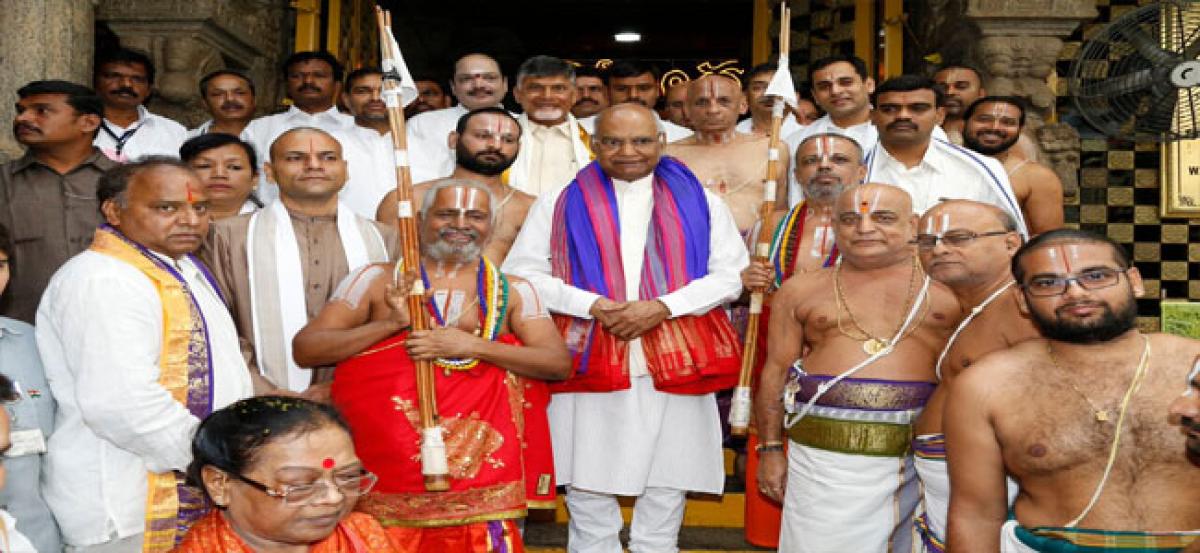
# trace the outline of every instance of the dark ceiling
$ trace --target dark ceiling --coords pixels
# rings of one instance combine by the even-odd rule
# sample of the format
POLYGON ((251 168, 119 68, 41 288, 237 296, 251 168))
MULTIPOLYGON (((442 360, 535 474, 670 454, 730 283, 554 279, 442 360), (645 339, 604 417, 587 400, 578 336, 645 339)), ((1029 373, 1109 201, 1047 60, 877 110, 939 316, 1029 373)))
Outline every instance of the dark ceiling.
POLYGON ((522 60, 532 55, 545 54, 581 61, 605 58, 637 57, 656 61, 664 70, 673 67, 694 67, 697 61, 739 59, 743 65, 750 63, 753 16, 753 0, 499 0, 490 2, 454 1, 379 0, 380 4, 392 10, 395 33, 413 72, 434 73, 434 77, 447 78, 454 59, 466 52, 479 51, 489 53, 500 60, 507 73, 513 73, 522 60), (613 33, 626 30, 640 33, 643 41, 633 44, 618 44, 613 39, 613 33))

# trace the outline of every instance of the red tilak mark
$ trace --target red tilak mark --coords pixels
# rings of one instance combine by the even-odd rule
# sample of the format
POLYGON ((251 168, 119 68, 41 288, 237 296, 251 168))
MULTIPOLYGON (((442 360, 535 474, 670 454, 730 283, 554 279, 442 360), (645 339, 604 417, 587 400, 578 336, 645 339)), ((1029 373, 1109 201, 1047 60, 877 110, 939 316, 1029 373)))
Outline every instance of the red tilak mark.
POLYGON ((189 204, 194 203, 194 199, 192 190, 189 183, 186 186, 186 200, 189 204))
POLYGON ((869 213, 869 206, 868 202, 864 201, 860 202, 859 210, 862 215, 865 215, 869 213))
POLYGON ((1062 257, 1063 263, 1068 275, 1073 274, 1068 254, 1064 246, 1060 245, 1056 247, 1062 257))
POLYGON ((325 469, 332 469, 335 465, 335 461, 331 458, 325 458, 322 462, 322 467, 325 469))

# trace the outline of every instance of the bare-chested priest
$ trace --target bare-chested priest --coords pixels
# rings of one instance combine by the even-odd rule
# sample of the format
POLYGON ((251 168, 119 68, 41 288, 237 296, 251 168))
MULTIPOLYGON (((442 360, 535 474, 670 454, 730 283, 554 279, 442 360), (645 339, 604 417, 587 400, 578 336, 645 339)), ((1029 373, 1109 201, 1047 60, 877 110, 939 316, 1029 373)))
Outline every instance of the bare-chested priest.
POLYGON ((1062 183, 1054 171, 1036 160, 1027 156, 1019 143, 1026 122, 1025 102, 1022 98, 1013 96, 992 96, 981 98, 966 108, 963 138, 965 147, 1000 161, 1008 177, 1014 194, 1024 216, 1030 233, 1036 234, 1063 227, 1064 220, 1062 183))
POLYGON ((1121 246, 1102 236, 1067 228, 1041 234, 1015 253, 1011 266, 1021 292, 1017 299, 1044 336, 989 355, 958 376, 951 389, 944 416, 951 483, 948 545, 952 551, 1176 551, 1195 540, 1200 523, 1200 474, 1179 448, 1178 434, 1166 413, 1200 350, 1199 341, 1163 334, 1145 334, 1136 329, 1136 298, 1144 293, 1143 281, 1121 246), (1004 478, 1007 471, 1021 486, 1012 511, 1006 505, 1004 478))
MULTIPOLYGON (((521 127, 512 115, 500 108, 481 108, 463 115, 449 138, 450 146, 456 153, 456 167, 449 178, 471 180, 485 185, 499 199, 495 210, 497 214, 492 233, 482 253, 495 264, 502 264, 535 198, 506 184, 504 174, 514 161, 519 151, 521 127)), ((379 221, 394 226, 398 220, 396 192, 392 190, 381 202, 377 215, 379 221)), ((414 205, 421 205, 425 192, 442 179, 417 184, 414 188, 414 205)))
POLYGON ((931 278, 946 285, 968 313, 951 336, 935 364, 938 386, 916 423, 913 447, 915 467, 922 483, 923 507, 915 523, 926 552, 944 552, 946 520, 950 494, 942 419, 948 389, 955 377, 984 355, 1038 336, 1036 328, 1018 309, 1009 262, 1021 243, 1015 222, 1007 212, 991 204, 966 200, 949 200, 936 205, 925 214, 918 225, 917 248, 922 265, 931 278))
MULTIPOLYGON (((769 150, 767 137, 743 134, 736 131, 737 117, 748 109, 746 100, 738 84, 731 78, 721 75, 707 75, 689 83, 686 111, 695 135, 667 145, 666 153, 683 161, 705 187, 723 199, 729 206, 742 237, 749 237, 759 221, 759 208, 762 202, 769 150)), ((782 143, 777 150, 780 161, 775 179, 778 184, 777 206, 787 208, 786 187, 788 149, 782 143)))
POLYGON ((842 551, 910 551, 912 544, 911 524, 919 493, 910 453, 911 426, 934 388, 934 362, 961 313, 957 300, 943 285, 927 281, 911 245, 917 222, 907 192, 889 185, 865 184, 846 190, 836 204, 834 230, 842 261, 830 269, 803 274, 786 281, 773 298, 766 358, 756 402, 760 452, 759 485, 765 494, 785 503, 779 550, 796 553, 842 551), (785 459, 782 445, 786 418, 789 445, 785 459))

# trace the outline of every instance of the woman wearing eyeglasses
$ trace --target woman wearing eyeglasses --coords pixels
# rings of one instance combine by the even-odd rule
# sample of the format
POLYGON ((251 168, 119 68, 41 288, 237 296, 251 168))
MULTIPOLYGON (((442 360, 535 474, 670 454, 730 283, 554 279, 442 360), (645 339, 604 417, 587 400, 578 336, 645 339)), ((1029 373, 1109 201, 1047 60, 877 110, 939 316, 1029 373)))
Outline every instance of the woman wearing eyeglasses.
POLYGON ((193 441, 193 460, 188 470, 188 481, 201 486, 214 509, 195 524, 175 551, 182 553, 304 552, 321 553, 397 553, 379 523, 368 515, 351 512, 358 498, 372 488, 377 478, 365 470, 356 455, 347 425, 332 407, 293 397, 265 396, 242 400, 214 413, 201 424, 193 441))

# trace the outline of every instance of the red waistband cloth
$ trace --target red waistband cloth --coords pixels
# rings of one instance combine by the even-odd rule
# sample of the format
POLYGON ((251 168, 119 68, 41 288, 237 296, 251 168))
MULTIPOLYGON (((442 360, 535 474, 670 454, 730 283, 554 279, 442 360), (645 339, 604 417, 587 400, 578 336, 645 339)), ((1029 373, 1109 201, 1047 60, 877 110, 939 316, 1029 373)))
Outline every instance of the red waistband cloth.
MULTIPOLYGON (((357 453, 367 469, 380 476, 375 491, 360 499, 358 509, 376 516, 384 526, 439 527, 524 517, 527 507, 525 453, 528 449, 523 434, 526 425, 524 389, 518 378, 497 366, 481 361, 470 370, 434 371, 438 411, 444 431, 451 489, 444 492, 426 492, 421 471, 419 418, 415 366, 403 346, 407 332, 383 341, 338 365, 332 387, 333 402, 351 427, 357 453)), ((515 335, 501 335, 496 341, 519 345, 515 335)), ((537 469, 553 472, 552 466, 537 469)), ((545 444, 550 443, 546 429, 545 444)))

